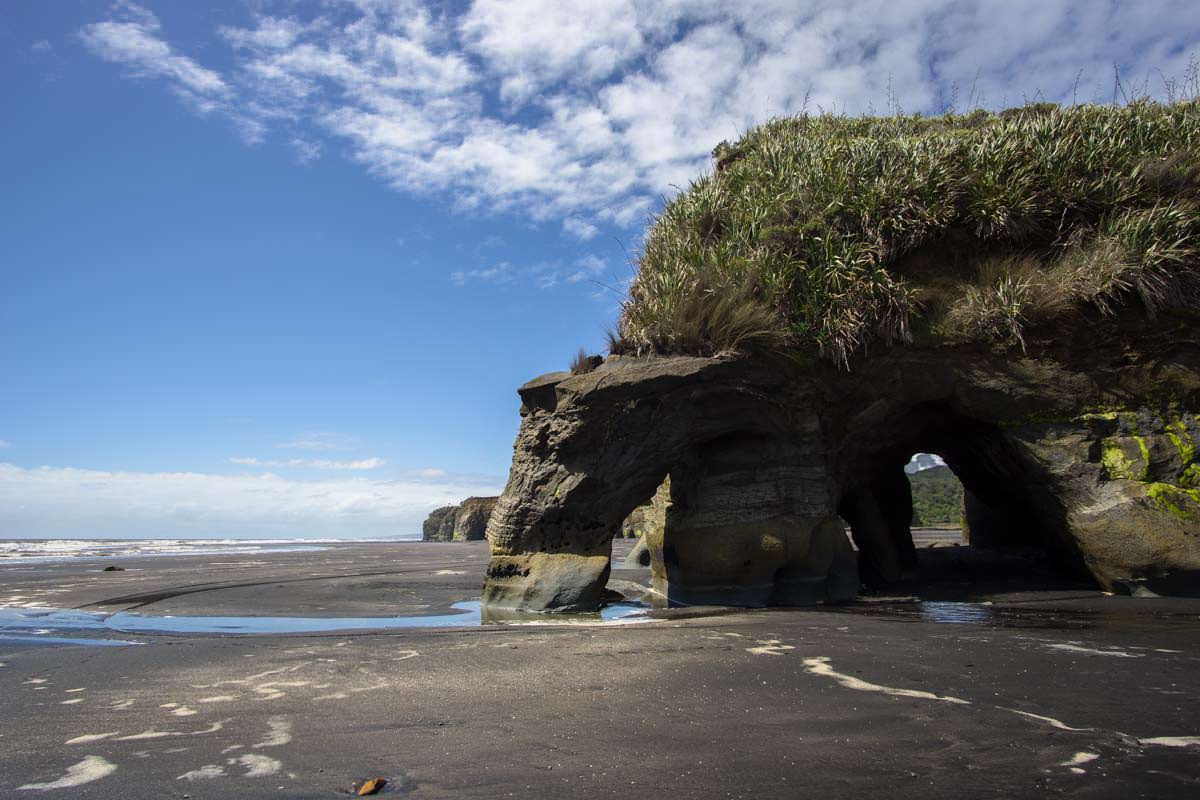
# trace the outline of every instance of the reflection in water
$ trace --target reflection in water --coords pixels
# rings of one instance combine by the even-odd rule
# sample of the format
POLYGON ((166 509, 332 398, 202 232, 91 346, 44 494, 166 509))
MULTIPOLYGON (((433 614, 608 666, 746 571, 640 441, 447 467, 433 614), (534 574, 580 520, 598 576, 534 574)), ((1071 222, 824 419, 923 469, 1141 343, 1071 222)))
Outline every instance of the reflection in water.
POLYGON ((986 624, 994 621, 995 615, 992 606, 974 603, 942 601, 923 601, 919 603, 922 620, 937 623, 962 624, 986 624))
POLYGON ((145 644, 142 642, 112 639, 60 637, 40 635, 12 635, 0 632, 0 645, 6 643, 44 645, 73 645, 96 646, 128 646, 145 644))
POLYGON ((623 624, 649 621, 648 610, 644 605, 628 603, 613 604, 594 614, 498 614, 490 612, 483 618, 479 601, 453 603, 455 613, 440 615, 422 615, 387 617, 287 617, 265 616, 160 616, 123 612, 109 614, 76 610, 0 608, 0 641, 26 639, 49 643, 54 638, 43 635, 55 631, 112 631, 130 633, 206 633, 231 634, 306 633, 355 630, 403 629, 475 626, 485 624, 623 624), (22 637, 11 636, 10 631, 30 631, 22 637))

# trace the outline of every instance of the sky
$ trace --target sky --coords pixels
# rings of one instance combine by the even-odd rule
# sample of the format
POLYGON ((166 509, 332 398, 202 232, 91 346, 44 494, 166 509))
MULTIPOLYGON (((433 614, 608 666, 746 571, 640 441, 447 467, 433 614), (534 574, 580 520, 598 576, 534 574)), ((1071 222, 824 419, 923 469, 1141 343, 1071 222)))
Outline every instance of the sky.
POLYGON ((0 7, 0 537, 382 537, 415 534, 432 508, 503 489, 519 419, 516 386, 539 374, 565 368, 579 347, 599 353, 631 278, 646 223, 663 202, 711 167, 711 148, 775 116, 798 113, 925 113, 1018 105, 1027 101, 1112 102, 1116 69, 1124 91, 1164 96, 1166 80, 1183 78, 1200 40, 1194 0, 830 1, 543 0, 452 2, 393 0, 203 0, 176 2, 2 0, 0 7))

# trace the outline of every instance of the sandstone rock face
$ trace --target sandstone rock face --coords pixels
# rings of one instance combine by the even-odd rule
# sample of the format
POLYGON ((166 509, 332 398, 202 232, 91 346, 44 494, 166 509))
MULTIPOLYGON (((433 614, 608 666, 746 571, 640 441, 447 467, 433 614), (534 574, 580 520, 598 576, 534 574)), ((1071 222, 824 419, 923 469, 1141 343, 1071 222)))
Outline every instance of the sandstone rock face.
POLYGON ((475 541, 484 539, 488 521, 498 499, 497 497, 471 497, 456 506, 452 505, 437 509, 430 514, 423 525, 423 541, 447 542, 452 541, 475 541))
POLYGON ((520 388, 522 421, 509 480, 487 527, 492 553, 484 588, 485 604, 527 610, 593 609, 602 602, 611 542, 632 510, 649 500, 662 511, 662 525, 645 525, 655 587, 674 602, 766 605, 838 600, 853 596, 861 579, 878 585, 910 575, 917 566, 909 530, 912 508, 904 466, 914 452, 939 453, 964 484, 966 516, 974 546, 1039 545, 1069 568, 1090 574, 1101 587, 1120 590, 1144 584, 1155 592, 1195 592, 1200 586, 1200 472, 1195 443, 1200 436, 1200 341, 1190 320, 1159 318, 1153 326, 1127 318, 1028 343, 1028 352, 991 350, 981 346, 898 347, 861 359, 847 371, 822 363, 744 355, 712 358, 611 358, 589 374, 548 374, 520 388), (859 570, 836 521, 838 515, 850 524, 859 570))
POLYGON ((622 563, 622 567, 626 569, 637 569, 651 566, 651 560, 646 538, 643 536, 628 554, 622 563))
POLYGON ((449 535, 443 536, 443 524, 446 519, 450 519, 450 528, 447 534, 452 534, 454 513, 457 507, 452 505, 433 510, 423 524, 422 541, 449 541, 449 535))
POLYGON ((498 497, 470 497, 458 506, 455 516, 452 537, 452 541, 475 541, 484 539, 488 521, 497 502, 498 497))

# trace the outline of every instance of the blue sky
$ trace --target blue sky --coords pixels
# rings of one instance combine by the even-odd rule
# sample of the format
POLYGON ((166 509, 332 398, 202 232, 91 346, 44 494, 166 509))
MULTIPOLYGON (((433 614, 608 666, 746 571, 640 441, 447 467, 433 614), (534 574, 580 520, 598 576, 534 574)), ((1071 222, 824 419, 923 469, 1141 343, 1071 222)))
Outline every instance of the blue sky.
POLYGON ((938 111, 947 105, 1001 107, 1030 99, 1109 101, 1115 64, 1126 82, 1162 96, 1162 75, 1182 78, 1197 47, 1200 21, 1191 2, 745 2, 640 2, 621 0, 430 3, 383 0, 229 0, 207 3, 8 0, 0 11, 0 176, 0 536, 385 536, 416 532, 428 509, 469 495, 496 493, 503 486, 518 421, 515 386, 542 372, 563 368, 580 345, 596 353, 616 316, 648 214, 705 168, 713 145, 775 115, 795 112, 938 111))

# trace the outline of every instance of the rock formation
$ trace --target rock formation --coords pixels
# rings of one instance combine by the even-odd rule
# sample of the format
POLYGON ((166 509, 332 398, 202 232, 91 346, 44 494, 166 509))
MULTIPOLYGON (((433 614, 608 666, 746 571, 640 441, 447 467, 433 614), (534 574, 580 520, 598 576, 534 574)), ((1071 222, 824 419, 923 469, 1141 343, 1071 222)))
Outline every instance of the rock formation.
POLYGON ((498 497, 471 497, 463 501, 456 510, 452 536, 452 541, 475 541, 484 539, 488 521, 498 501, 498 497))
POLYGON ((608 360, 591 370, 549 374, 520 387, 523 417, 508 483, 487 529, 493 552, 483 592, 490 606, 536 610, 594 608, 603 599, 611 542, 628 514, 657 493, 663 519, 644 534, 656 588, 673 602, 765 605, 837 600, 916 573, 919 565, 909 529, 914 507, 904 467, 915 452, 938 454, 962 482, 964 514, 973 547, 1038 546, 1108 590, 1196 591, 1200 576, 1200 464, 1195 460, 1200 389, 1200 156, 1195 146, 1200 98, 1165 104, 1138 102, 1125 107, 1032 105, 995 114, 863 118, 806 115, 777 119, 717 148, 714 169, 667 202, 645 237, 608 360), (848 523, 859 554, 854 558, 837 517, 848 523))
POLYGON ((437 509, 430 514, 423 525, 423 541, 475 541, 484 539, 487 524, 498 499, 497 497, 470 497, 457 506, 452 505, 437 509))
POLYGON ((458 506, 450 505, 432 511, 423 524, 423 541, 449 541, 452 535, 454 514, 458 506), (443 531, 443 526, 448 519, 450 524, 443 531))
POLYGON ((1142 583, 1158 593, 1196 590, 1200 570, 1200 469, 1195 446, 1200 430, 1194 411, 1200 401, 1200 339, 1189 319, 1159 317, 1152 325, 1142 317, 1030 342, 1025 356, 978 346, 896 347, 840 370, 822 362, 757 356, 637 358, 614 357, 588 375, 549 374, 520 387, 522 421, 509 480, 488 526, 492 554, 484 588, 485 602, 498 607, 539 610, 596 608, 610 571, 609 546, 629 512, 658 493, 665 521, 646 535, 657 588, 675 601, 763 606, 853 597, 860 579, 837 517, 850 522, 862 579, 875 585, 908 575, 917 567, 909 529, 912 511, 903 469, 913 452, 939 453, 960 478, 967 492, 966 512, 974 546, 1036 543, 1050 550, 1065 568, 1085 571, 1103 588, 1124 591, 1142 583))

